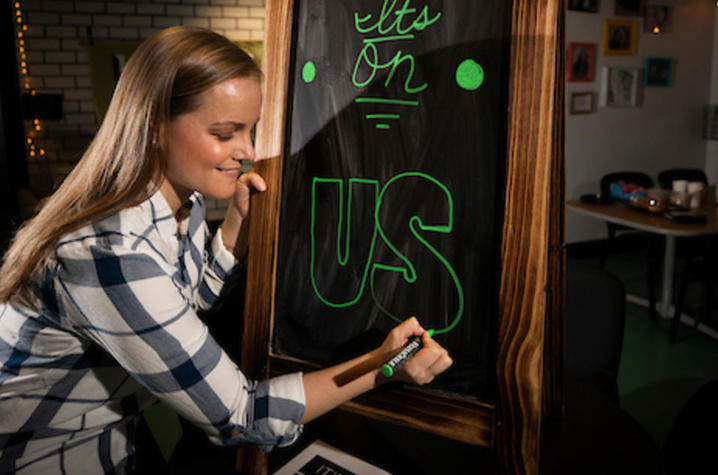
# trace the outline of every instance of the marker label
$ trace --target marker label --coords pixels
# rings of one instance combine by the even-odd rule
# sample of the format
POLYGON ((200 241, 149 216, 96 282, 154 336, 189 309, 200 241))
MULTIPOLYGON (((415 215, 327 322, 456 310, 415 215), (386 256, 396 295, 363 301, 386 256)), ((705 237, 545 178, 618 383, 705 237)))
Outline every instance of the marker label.
POLYGON ((403 363, 414 355, 418 351, 422 348, 421 338, 418 336, 413 336, 401 351, 384 364, 381 369, 382 374, 387 377, 391 377, 394 373, 403 363))

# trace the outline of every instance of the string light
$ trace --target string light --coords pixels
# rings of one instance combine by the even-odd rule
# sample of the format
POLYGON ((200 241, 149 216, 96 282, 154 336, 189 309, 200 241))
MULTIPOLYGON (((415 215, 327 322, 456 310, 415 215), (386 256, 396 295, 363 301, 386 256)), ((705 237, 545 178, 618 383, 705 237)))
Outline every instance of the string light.
MULTIPOLYGON (((16 37, 17 35, 17 50, 20 58, 19 67, 22 77, 23 86, 24 90, 32 96, 36 96, 36 92, 31 86, 28 66, 27 61, 27 55, 24 37, 28 28, 24 21, 20 1, 15 1, 13 5, 15 9, 15 16, 17 25, 16 37)), ((32 128, 28 133, 26 138, 26 142, 28 146, 28 152, 29 156, 35 158, 38 154, 43 158, 46 154, 45 150, 35 144, 35 138, 42 128, 39 118, 34 118, 32 128)))

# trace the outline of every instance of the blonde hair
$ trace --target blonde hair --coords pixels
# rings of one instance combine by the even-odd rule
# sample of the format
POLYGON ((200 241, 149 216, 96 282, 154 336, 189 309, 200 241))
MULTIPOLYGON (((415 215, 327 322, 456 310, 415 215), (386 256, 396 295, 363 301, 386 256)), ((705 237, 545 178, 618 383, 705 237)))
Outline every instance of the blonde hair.
POLYGON ((38 213, 20 228, 5 255, 0 273, 0 302, 16 301, 31 302, 32 277, 42 272, 62 236, 91 222, 142 202, 153 192, 151 184, 159 186, 165 171, 166 163, 159 147, 159 135, 167 123, 182 114, 193 111, 201 105, 201 93, 226 80, 238 77, 262 78, 260 70, 248 55, 228 39, 211 31, 193 27, 172 27, 154 34, 142 43, 130 57, 121 75, 101 127, 78 163, 56 191, 41 203, 38 213))

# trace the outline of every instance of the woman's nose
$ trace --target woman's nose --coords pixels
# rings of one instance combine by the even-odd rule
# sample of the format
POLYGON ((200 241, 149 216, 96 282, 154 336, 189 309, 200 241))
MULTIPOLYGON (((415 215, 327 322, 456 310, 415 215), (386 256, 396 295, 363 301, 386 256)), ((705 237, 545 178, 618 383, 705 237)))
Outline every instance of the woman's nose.
POLYGON ((255 161, 256 155, 254 145, 252 138, 248 133, 247 136, 242 140, 240 145, 234 154, 234 160, 244 160, 255 161))

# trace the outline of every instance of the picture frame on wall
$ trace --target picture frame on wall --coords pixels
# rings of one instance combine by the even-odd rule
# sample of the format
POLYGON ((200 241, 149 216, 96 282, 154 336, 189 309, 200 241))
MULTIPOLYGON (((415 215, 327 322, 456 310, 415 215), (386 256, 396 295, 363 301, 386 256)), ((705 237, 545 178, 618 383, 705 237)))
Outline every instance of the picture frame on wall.
POLYGON ((672 85, 672 80, 674 60, 671 58, 664 58, 650 57, 645 59, 644 66, 644 85, 654 87, 666 87, 672 85))
POLYGON ((594 101, 594 92, 573 92, 570 97, 570 104, 569 111, 571 115, 580 114, 587 114, 595 112, 594 101))
POLYGON ((615 0, 614 14, 620 16, 641 16, 642 12, 642 0, 615 0))
POLYGON ((598 13, 598 0, 567 0, 567 6, 568 10, 575 11, 594 13, 598 13))
POLYGON ((568 43, 567 66, 567 81, 575 81, 590 82, 594 80, 594 72, 596 52, 596 43, 568 43))
POLYGON ((647 33, 661 34, 671 32, 672 15, 672 11, 671 7, 663 5, 647 5, 644 7, 643 26, 643 31, 647 33))
POLYGON ((637 39, 637 21, 629 20, 605 19, 603 27, 602 51, 604 55, 617 55, 630 56, 635 55, 637 39))
POLYGON ((602 71, 601 89, 600 104, 605 107, 638 107, 638 96, 639 68, 613 67, 605 67, 602 71))

